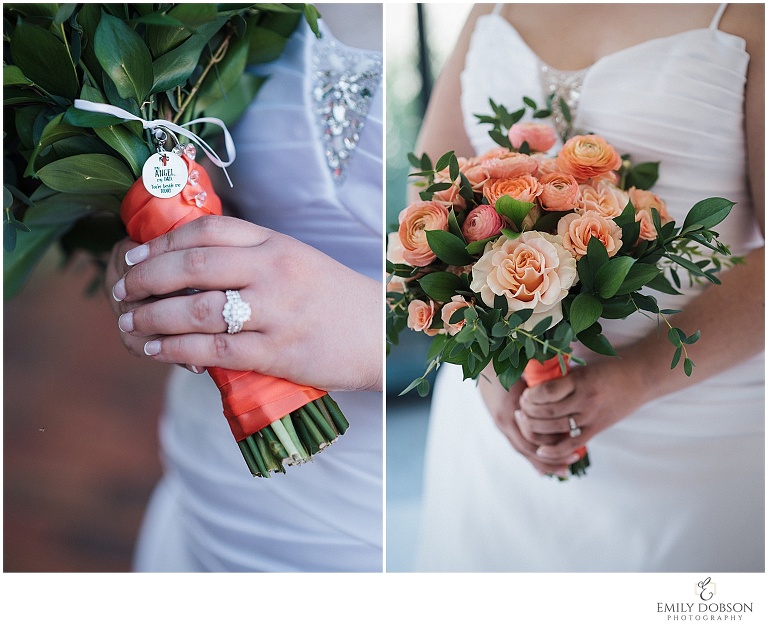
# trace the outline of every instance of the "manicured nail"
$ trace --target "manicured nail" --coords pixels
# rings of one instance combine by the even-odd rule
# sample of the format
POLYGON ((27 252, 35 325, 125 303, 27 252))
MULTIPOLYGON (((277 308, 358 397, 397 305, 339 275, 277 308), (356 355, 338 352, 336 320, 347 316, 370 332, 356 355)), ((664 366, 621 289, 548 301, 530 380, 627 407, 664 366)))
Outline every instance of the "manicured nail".
POLYGON ((188 363, 185 367, 191 372, 195 374, 200 374, 204 371, 201 369, 194 365, 189 365, 188 363))
POLYGON ((121 331, 125 333, 130 333, 134 330, 133 315, 133 311, 122 314, 119 318, 118 325, 121 331))
POLYGON ((131 266, 135 265, 148 258, 149 254, 149 248, 145 243, 126 252, 125 257, 125 261, 127 265, 131 266))
POLYGON ((566 461, 567 464, 570 465, 579 461, 580 457, 579 453, 574 453, 574 454, 567 458, 566 461))
POLYGON ((146 343, 144 347, 144 351, 146 355, 150 356, 154 356, 159 354, 161 349, 161 344, 160 340, 151 340, 146 343))
POLYGON ((121 278, 112 288, 112 294, 115 301, 120 302, 126 298, 127 294, 125 283, 125 279, 121 278))

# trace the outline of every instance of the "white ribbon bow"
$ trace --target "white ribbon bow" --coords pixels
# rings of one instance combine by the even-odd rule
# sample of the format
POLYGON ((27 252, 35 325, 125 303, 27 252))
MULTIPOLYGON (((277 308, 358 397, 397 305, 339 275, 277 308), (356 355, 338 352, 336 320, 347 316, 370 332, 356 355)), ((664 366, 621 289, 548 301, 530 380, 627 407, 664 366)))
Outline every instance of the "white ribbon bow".
POLYGON ((85 111, 108 114, 124 120, 141 122, 144 129, 154 129, 158 128, 182 135, 197 143, 213 164, 222 169, 231 187, 234 187, 226 170, 235 160, 236 154, 234 142, 224 122, 218 118, 204 117, 192 120, 182 125, 178 125, 164 119, 152 120, 145 120, 123 109, 109 104, 97 103, 77 98, 74 102, 75 108, 85 111), (199 123, 210 123, 219 126, 223 131, 228 158, 225 162, 217 155, 213 148, 197 135, 184 127, 199 123))

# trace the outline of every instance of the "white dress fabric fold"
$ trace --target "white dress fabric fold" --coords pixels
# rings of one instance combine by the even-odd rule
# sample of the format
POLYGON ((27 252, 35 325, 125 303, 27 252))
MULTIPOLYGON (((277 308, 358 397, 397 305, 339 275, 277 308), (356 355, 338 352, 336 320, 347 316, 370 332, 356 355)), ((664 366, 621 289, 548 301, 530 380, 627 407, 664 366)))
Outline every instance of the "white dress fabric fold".
MULTIPOLYGON (((561 482, 542 476, 514 450, 494 424, 473 381, 463 382, 460 368, 441 366, 434 392, 426 457, 424 513, 418 569, 424 571, 586 572, 764 571, 764 354, 677 393, 659 398, 592 439, 588 446, 592 464, 585 477, 561 482)), ((752 213, 746 175, 743 107, 748 57, 743 39, 721 31, 714 26, 648 41, 603 58, 581 72, 583 79, 574 126, 600 135, 635 162, 660 161, 660 176, 653 190, 664 200, 678 225, 696 201, 715 195, 737 202, 730 216, 715 229, 738 256, 764 244, 752 213)), ((479 18, 466 59, 461 99, 466 131, 478 155, 494 146, 485 127, 476 124, 473 114, 490 112, 489 97, 513 110, 521 106, 523 95, 544 103, 540 61, 511 24, 495 13, 479 18)), ((637 314, 625 320, 605 321, 604 331, 616 348, 627 345, 655 330, 656 321, 637 314)), ((695 287, 674 298, 654 292, 662 308, 680 309, 701 289, 695 287)), ((723 324, 728 325, 728 311, 722 311, 723 324)))
MULTIPOLYGON (((171 377, 160 432, 165 472, 147 512, 136 555, 135 570, 158 572, 204 571, 225 572, 382 572, 382 513, 382 394, 370 392, 332 394, 350 423, 348 432, 309 463, 266 478, 252 478, 224 417, 219 393, 208 375, 198 376, 178 367, 171 377)), ((238 158, 228 170, 235 186, 231 191, 221 176, 216 183, 225 211, 303 241, 362 274, 381 280, 382 220, 382 90, 376 88, 380 78, 381 54, 348 48, 337 41, 321 22, 322 38, 318 40, 305 24, 292 36, 281 59, 251 71, 270 76, 233 132, 238 158), (335 104, 343 108, 330 111, 331 123, 354 119, 356 138, 346 125, 341 133, 342 167, 333 169, 328 159, 338 158, 340 149, 329 130, 328 109, 316 87, 329 82, 337 84, 335 104), (345 77, 369 89, 363 95, 351 96, 337 86, 345 77), (354 117, 352 110, 365 113, 354 117)))

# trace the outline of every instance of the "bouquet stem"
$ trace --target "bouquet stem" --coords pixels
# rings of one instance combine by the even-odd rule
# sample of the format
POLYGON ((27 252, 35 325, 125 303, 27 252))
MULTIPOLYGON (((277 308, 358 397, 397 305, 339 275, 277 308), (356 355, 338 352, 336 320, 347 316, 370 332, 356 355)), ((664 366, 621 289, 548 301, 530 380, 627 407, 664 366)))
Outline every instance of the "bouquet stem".
POLYGON ((327 447, 346 431, 348 424, 332 399, 327 395, 313 401, 239 441, 238 444, 248 467, 252 474, 257 477, 269 477, 271 472, 285 473, 285 467, 301 464, 309 460, 311 456, 327 447), (334 405, 338 419, 334 419, 334 405))
MULTIPOLYGON (((555 357, 547 360, 543 363, 535 361, 529 361, 524 370, 524 376, 528 385, 533 386, 564 376, 559 358, 555 357)), ((586 447, 581 447, 576 452, 580 454, 580 459, 568 466, 571 476, 582 476, 586 474, 586 470, 590 464, 589 458, 586 447)), ((569 370, 569 363, 567 357, 564 360, 566 372, 569 370)))

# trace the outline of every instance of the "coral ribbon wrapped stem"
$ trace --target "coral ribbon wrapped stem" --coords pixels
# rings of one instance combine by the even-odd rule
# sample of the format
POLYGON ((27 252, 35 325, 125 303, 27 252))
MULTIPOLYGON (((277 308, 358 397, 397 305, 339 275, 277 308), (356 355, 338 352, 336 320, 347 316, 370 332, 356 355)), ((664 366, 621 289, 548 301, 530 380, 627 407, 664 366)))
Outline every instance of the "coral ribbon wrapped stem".
MULTIPOLYGON (((348 425, 337 406, 324 391, 251 371, 236 371, 212 366, 208 371, 221 392, 224 415, 254 476, 269 476, 270 469, 284 472, 282 462, 300 463, 342 434, 348 425)), ((185 154, 181 154, 191 176, 181 193, 170 198, 158 198, 149 193, 141 180, 136 181, 127 193, 121 204, 121 216, 131 239, 144 243, 205 215, 222 215, 222 205, 204 168, 185 154)))
MULTIPOLYGON (((559 359, 556 357, 547 360, 543 363, 533 360, 529 361, 524 370, 524 377, 528 386, 532 387, 557 378, 564 376, 559 359)), ((570 474, 578 476, 586 474, 586 469, 589 465, 589 459, 586 447, 580 447, 576 452, 580 455, 580 459, 569 466, 570 474)), ((570 369, 568 360, 566 356, 565 360, 566 372, 570 369)))

